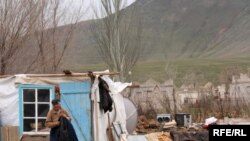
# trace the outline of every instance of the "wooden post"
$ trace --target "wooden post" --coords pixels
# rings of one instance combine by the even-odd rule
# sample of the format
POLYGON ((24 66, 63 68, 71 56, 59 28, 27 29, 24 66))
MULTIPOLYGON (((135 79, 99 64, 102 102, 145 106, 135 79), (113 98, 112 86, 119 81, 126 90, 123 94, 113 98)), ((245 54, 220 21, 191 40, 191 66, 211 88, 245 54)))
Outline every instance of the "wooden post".
POLYGON ((107 113, 108 117, 108 123, 109 125, 108 126, 107 133, 109 141, 114 141, 112 130, 112 126, 110 122, 110 118, 109 113, 107 113))

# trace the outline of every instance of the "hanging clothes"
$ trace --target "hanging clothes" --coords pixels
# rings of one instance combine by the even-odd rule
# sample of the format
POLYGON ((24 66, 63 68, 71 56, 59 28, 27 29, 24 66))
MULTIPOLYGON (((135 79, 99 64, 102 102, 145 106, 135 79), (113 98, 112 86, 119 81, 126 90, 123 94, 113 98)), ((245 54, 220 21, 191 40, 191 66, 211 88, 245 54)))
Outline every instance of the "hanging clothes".
POLYGON ((98 88, 99 86, 100 102, 100 108, 104 110, 104 113, 108 112, 107 111, 111 112, 113 110, 112 103, 113 105, 113 101, 109 93, 110 93, 109 87, 107 83, 100 77, 98 77, 99 81, 98 88))
POLYGON ((78 141, 78 139, 74 129, 70 121, 64 117, 60 117, 59 121, 60 123, 60 125, 57 129, 56 136, 57 140, 55 141, 78 141))

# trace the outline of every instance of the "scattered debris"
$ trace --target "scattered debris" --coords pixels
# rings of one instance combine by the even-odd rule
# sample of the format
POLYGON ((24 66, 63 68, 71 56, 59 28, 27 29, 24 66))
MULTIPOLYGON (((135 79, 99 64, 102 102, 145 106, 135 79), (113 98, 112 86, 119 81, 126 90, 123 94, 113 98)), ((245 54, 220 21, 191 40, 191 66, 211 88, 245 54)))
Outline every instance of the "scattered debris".
POLYGON ((136 130, 136 134, 140 134, 145 136, 146 137, 148 141, 181 141, 185 140, 200 141, 208 141, 209 139, 208 129, 209 125, 218 124, 249 124, 250 126, 250 119, 232 118, 225 117, 224 119, 218 119, 214 117, 207 118, 204 123, 193 123, 189 126, 188 127, 184 126, 177 126, 176 120, 172 120, 168 122, 158 122, 157 119, 147 119, 146 116, 140 116, 138 120, 138 122, 136 130))
POLYGON ((219 119, 217 122, 217 124, 222 125, 235 125, 236 124, 237 125, 242 124, 246 125, 250 125, 250 119, 248 118, 234 118, 224 117, 224 119, 219 119))
POLYGON ((137 126, 136 128, 136 132, 139 134, 145 134, 159 131, 160 125, 156 120, 152 119, 147 119, 146 116, 140 116, 138 120, 137 126))
POLYGON ((200 131, 194 131, 196 132, 192 131, 170 131, 170 134, 173 140, 174 141, 208 141, 209 139, 209 135, 207 130, 204 131, 204 130, 200 131))
POLYGON ((202 129, 203 127, 203 123, 193 123, 190 127, 189 125, 189 130, 193 130, 197 131, 202 129))
POLYGON ((163 127, 161 128, 166 129, 176 127, 176 123, 175 120, 172 120, 172 121, 164 123, 163 127))
POLYGON ((210 126, 208 125, 217 124, 215 123, 219 120, 218 119, 214 117, 209 117, 211 118, 207 118, 205 121, 203 128, 207 128, 206 129, 210 126))
POLYGON ((154 132, 156 133, 152 133, 145 135, 148 141, 172 141, 172 140, 171 136, 169 132, 154 132))

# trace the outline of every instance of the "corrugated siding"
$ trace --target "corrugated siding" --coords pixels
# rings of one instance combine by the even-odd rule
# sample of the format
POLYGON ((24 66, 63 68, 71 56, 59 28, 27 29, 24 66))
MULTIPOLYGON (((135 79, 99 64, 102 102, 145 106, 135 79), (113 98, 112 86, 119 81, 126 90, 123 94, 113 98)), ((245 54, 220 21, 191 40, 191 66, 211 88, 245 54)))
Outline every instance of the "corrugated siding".
POLYGON ((91 139, 91 115, 90 98, 89 93, 90 95, 90 81, 86 81, 82 82, 70 82, 60 83, 61 103, 62 107, 67 111, 68 111, 70 115, 72 120, 71 122, 73 125, 77 135, 79 141, 90 141, 91 139))
POLYGON ((8 127, 0 127, 0 141, 19 141, 19 130, 18 132, 19 127, 17 126, 12 126, 8 127))

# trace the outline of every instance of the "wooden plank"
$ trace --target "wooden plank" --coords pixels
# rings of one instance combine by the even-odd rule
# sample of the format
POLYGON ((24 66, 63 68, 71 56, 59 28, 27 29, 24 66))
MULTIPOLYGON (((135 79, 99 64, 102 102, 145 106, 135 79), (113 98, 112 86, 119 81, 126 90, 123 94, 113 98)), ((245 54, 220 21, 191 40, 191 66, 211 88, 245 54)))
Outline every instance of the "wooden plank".
POLYGON ((10 141, 18 141, 19 139, 19 129, 16 125, 15 127, 11 127, 9 131, 9 137, 10 141))
POLYGON ((2 127, 2 141, 6 141, 7 136, 6 133, 6 127, 2 127))
MULTIPOLYGON (((88 76, 88 73, 73 73, 69 75, 65 74, 26 74, 27 77, 60 77, 64 76, 73 77, 88 76)), ((93 72, 94 75, 116 75, 120 73, 118 72, 106 72, 108 73, 104 72, 93 72)))
POLYGON ((49 140, 49 135, 42 135, 36 134, 38 135, 23 135, 20 141, 49 141, 50 139, 49 140))
POLYGON ((18 126, 10 126, 8 127, 1 127, 0 132, 1 136, 0 140, 1 138, 1 141, 19 141, 18 126))
POLYGON ((2 127, 0 127, 0 141, 3 141, 3 138, 2 127))
MULTIPOLYGON (((62 76, 71 77, 84 77, 86 76, 87 78, 88 74, 89 73, 73 73, 69 75, 63 74, 59 74, 60 73, 56 74, 22 74, 28 77, 64 77, 62 76)), ((117 75, 121 73, 118 72, 93 72, 94 75, 117 75)), ((4 78, 9 77, 14 75, 0 75, 0 78, 4 78)))

